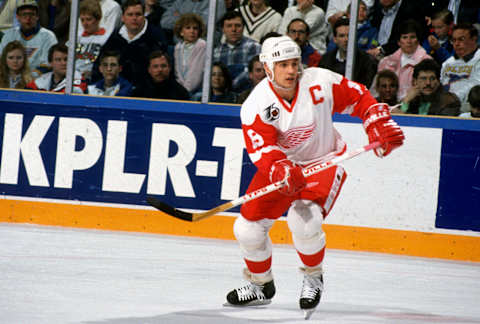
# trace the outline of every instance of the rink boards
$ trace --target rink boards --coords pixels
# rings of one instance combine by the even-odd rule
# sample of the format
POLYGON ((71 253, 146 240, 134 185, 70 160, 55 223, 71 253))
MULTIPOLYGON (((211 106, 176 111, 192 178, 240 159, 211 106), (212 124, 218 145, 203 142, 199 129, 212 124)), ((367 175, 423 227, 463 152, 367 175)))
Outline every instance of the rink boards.
MULTIPOLYGON (((239 209, 193 224, 167 217, 147 206, 145 199, 147 195, 153 195, 174 206, 190 210, 207 210, 235 198, 244 193, 255 170, 244 149, 239 117, 239 105, 205 105, 197 103, 154 101, 7 91, 0 91, 0 187, 3 197, 0 201, 0 221, 207 237, 233 239, 232 224, 239 209)), ((372 154, 363 155, 344 163, 349 177, 324 227, 327 234, 327 247, 475 261, 480 260, 480 121, 441 118, 396 116, 406 135, 405 145, 385 159, 378 159, 372 154)), ((335 125, 352 150, 368 142, 358 119, 335 115, 335 125)), ((274 243, 292 243, 285 221, 277 221, 271 233, 274 243)))

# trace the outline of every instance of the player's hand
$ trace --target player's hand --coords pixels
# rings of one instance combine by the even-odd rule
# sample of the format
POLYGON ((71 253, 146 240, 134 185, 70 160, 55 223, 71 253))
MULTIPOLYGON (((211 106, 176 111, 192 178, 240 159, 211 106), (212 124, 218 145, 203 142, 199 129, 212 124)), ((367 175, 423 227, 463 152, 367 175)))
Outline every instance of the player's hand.
POLYGON ((378 104, 369 108, 363 122, 364 127, 368 136, 369 143, 378 142, 382 143, 380 147, 374 150, 375 154, 379 157, 387 156, 393 150, 402 145, 405 138, 403 132, 396 122, 392 120, 387 104, 378 104))
POLYGON ((298 192, 304 189, 307 182, 302 172, 302 168, 291 161, 287 159, 279 160, 274 162, 270 170, 270 182, 284 181, 286 185, 279 189, 280 192, 286 195, 293 195, 298 192))

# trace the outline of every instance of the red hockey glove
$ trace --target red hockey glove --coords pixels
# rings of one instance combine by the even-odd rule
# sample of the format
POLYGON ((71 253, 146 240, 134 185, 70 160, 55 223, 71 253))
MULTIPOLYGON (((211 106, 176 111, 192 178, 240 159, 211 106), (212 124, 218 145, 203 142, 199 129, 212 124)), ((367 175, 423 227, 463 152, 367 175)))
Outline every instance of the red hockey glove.
POLYGON ((363 124, 369 139, 369 144, 377 141, 381 143, 381 147, 375 149, 375 154, 379 157, 387 156, 391 151, 402 145, 405 138, 403 132, 396 122, 391 119, 391 116, 387 105, 380 104, 370 107, 365 116, 363 124))
POLYGON ((302 168, 291 161, 287 159, 279 160, 274 162, 270 170, 270 179, 271 183, 284 180, 286 185, 279 189, 282 194, 289 195, 293 195, 298 192, 304 189, 307 182, 302 172, 302 168))

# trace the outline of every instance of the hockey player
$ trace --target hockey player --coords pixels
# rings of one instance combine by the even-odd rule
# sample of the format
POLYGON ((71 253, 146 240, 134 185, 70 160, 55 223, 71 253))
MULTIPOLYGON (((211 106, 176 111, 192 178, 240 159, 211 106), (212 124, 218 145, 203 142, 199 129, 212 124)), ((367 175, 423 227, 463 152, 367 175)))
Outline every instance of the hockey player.
POLYGON ((330 159, 345 152, 346 145, 332 123, 333 113, 343 113, 361 118, 370 142, 380 141, 381 147, 375 150, 375 154, 380 157, 387 156, 390 152, 403 144, 404 136, 402 130, 391 118, 388 105, 377 103, 365 86, 347 79, 341 75, 322 68, 309 68, 303 71, 300 48, 289 36, 267 38, 263 44, 260 58, 268 76, 256 86, 241 108, 241 120, 247 151, 251 160, 258 169, 246 192, 250 192, 282 179, 287 184, 281 189, 244 204, 241 209, 241 216, 235 221, 234 232, 246 264, 244 275, 249 282, 246 286, 232 290, 227 296, 228 303, 238 306, 268 304, 276 293, 271 269, 272 257, 272 245, 268 233, 275 220, 288 210, 287 222, 292 235, 294 245, 302 263, 301 271, 304 277, 299 303, 307 318, 312 314, 319 302, 323 289, 323 273, 322 266, 325 250, 325 235, 322 229, 323 221, 333 206, 347 175, 341 166, 336 166, 304 179, 301 169, 330 159))

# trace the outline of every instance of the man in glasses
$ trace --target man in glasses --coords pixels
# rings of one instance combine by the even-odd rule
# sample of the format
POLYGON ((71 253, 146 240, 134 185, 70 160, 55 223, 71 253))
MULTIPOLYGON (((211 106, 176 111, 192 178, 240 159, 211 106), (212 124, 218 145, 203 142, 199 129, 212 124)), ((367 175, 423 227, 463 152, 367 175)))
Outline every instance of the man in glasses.
POLYGON ((432 59, 424 59, 414 67, 412 85, 405 96, 402 101, 401 112, 412 114, 429 115, 459 116, 461 103, 456 95, 445 90, 440 83, 440 67, 436 61, 432 59))
POLYGON ((0 53, 6 45, 12 41, 17 40, 21 42, 25 47, 27 51, 30 66, 35 76, 46 70, 48 66, 48 53, 50 48, 57 43, 57 38, 53 32, 45 28, 39 26, 38 22, 39 18, 38 5, 35 0, 18 0, 17 2, 16 17, 20 24, 20 26, 8 29, 2 39, 0 45, 0 53))
POLYGON ((320 53, 310 44, 309 39, 310 33, 310 29, 308 25, 302 18, 297 18, 292 20, 289 24, 287 28, 287 36, 288 36, 297 43, 301 50, 302 54, 302 63, 304 67, 314 67, 318 65, 322 57, 320 53))
POLYGON ((103 77, 104 78, 94 84, 88 86, 88 93, 92 95, 107 96, 119 96, 128 97, 131 95, 133 88, 130 82, 120 76, 120 72, 122 71, 122 67, 120 64, 120 53, 113 51, 106 51, 100 58, 99 70, 103 77))
POLYGON ((469 92, 472 87, 480 83, 480 52, 477 45, 478 37, 478 31, 471 23, 460 23, 454 27, 451 40, 455 54, 448 59, 442 64, 441 75, 441 83, 450 91, 456 94, 462 102, 462 112, 468 111, 469 107, 467 101, 467 97, 469 92))

